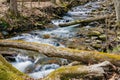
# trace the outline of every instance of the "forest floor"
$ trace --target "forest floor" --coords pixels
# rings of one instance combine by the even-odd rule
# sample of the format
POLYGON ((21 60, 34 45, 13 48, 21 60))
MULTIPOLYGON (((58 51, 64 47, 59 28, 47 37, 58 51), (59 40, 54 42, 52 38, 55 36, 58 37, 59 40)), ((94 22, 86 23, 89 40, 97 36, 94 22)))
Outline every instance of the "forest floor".
POLYGON ((20 32, 30 31, 34 29, 34 30, 37 29, 41 29, 45 28, 45 24, 44 26, 43 24, 49 23, 51 18, 59 17, 57 15, 61 14, 66 11, 64 11, 65 8, 57 6, 53 4, 48 1, 49 2, 41 2, 40 1, 40 5, 38 5, 39 3, 37 2, 25 2, 22 7, 22 3, 20 2, 18 2, 18 8, 20 16, 19 18, 16 18, 10 14, 9 15, 8 9, 9 11, 9 4, 5 2, 0 2, 0 28, 1 33, 0 34, 0 38, 6 38, 12 36, 10 35, 15 35, 20 32), (59 10, 60 13, 56 14, 58 10, 59 10), (56 13, 54 13, 55 11, 56 13))
MULTIPOLYGON (((43 8, 51 6, 54 6, 52 5, 57 6, 53 4, 49 1, 45 2, 39 2, 41 3, 37 2, 31 2, 33 3, 29 2, 24 2, 22 7, 22 2, 18 2, 18 4, 19 8, 18 6, 19 11, 21 11, 26 8, 28 10, 32 10, 34 8, 43 8), (22 10, 22 8, 23 8, 23 9, 22 10)), ((4 16, 4 15, 7 11, 9 8, 9 4, 4 1, 5 0, 0 0, 0 17, 4 16)))
POLYGON ((51 19, 56 18, 61 18, 61 14, 62 15, 67 12, 70 8, 71 7, 79 4, 83 4, 88 1, 90 0, 81 1, 81 0, 80 1, 76 3, 76 1, 73 1, 73 4, 68 5, 70 6, 60 5, 55 5, 50 2, 51 1, 42 2, 38 3, 40 2, 24 2, 22 5, 22 2, 18 2, 18 9, 20 16, 21 17, 17 17, 17 18, 10 14, 9 9, 9 4, 5 2, 4 1, 0 2, 0 29, 1 33, 0 34, 0 38, 7 38, 11 36, 16 35, 22 32, 30 31, 34 29, 34 30, 39 29, 45 29, 47 27, 53 27, 53 25, 49 24, 51 20, 51 19))
MULTIPOLYGON (((1 16, 0 29, 0 37, 2 38, 6 38, 11 36, 16 35, 20 32, 26 32, 27 30, 29 31, 35 29, 43 29, 46 27, 46 23, 49 23, 51 19, 56 18, 60 18, 60 15, 67 11, 65 7, 61 6, 57 6, 49 2, 40 2, 40 6, 38 2, 33 2, 31 6, 31 2, 26 2, 25 1, 24 6, 20 6, 23 4, 19 3, 18 4, 18 8, 21 15, 22 13, 22 17, 19 18, 11 17, 11 15, 8 16, 7 12, 8 8, 8 4, 4 3, 0 3, 0 7, 1 7, 0 11, 1 15, 0 16, 1 16), (7 13, 7 17, 6 15, 7 13), (9 27, 10 26, 12 27, 9 27)), ((118 45, 120 42, 120 34, 119 30, 115 29, 117 28, 115 21, 116 19, 115 17, 113 18, 108 18, 103 21, 97 22, 96 21, 92 23, 95 23, 97 27, 93 27, 89 29, 85 29, 84 26, 86 25, 82 25, 82 26, 77 34, 77 36, 76 38, 71 39, 71 41, 68 41, 68 39, 64 41, 63 42, 64 45, 67 45, 68 48, 70 48, 84 50, 90 50, 95 51, 93 50, 103 51, 107 52, 108 48, 113 50, 114 47, 116 53, 119 53, 120 51, 117 46, 120 46, 120 45, 118 45), (79 36, 80 34, 80 37, 77 37, 79 36), (81 36, 82 34, 82 38, 81 36)), ((114 5, 111 0, 108 0, 108 3, 104 3, 104 5, 101 1, 101 8, 100 8, 95 11, 90 15, 100 15, 104 14, 111 15, 111 14, 115 15, 114 9, 114 5)), ((114 71, 112 71, 105 74, 109 77, 110 77, 109 80, 114 80, 116 76, 119 78, 119 73, 113 73, 114 71), (112 73, 111 75, 109 76, 110 73, 112 73)), ((52 25, 47 25, 47 27, 52 27, 52 25)), ((72 80, 76 80, 78 79, 74 79, 72 80)))

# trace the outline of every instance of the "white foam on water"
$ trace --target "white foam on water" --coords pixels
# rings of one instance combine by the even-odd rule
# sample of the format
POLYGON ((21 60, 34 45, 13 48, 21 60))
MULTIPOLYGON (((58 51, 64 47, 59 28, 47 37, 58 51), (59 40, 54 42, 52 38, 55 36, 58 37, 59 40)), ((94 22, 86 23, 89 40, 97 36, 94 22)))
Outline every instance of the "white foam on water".
POLYGON ((50 73, 54 71, 56 69, 52 69, 48 70, 42 71, 31 73, 28 75, 31 76, 31 77, 36 79, 43 78, 46 76, 50 73))
POLYGON ((27 67, 33 64, 31 61, 26 61, 24 62, 16 62, 12 63, 13 66, 22 72, 25 72, 27 67))
MULTIPOLYGON (((68 39, 75 36, 76 35, 74 29, 77 26, 79 26, 79 24, 73 25, 67 27, 63 27, 61 28, 60 29, 59 24, 61 24, 73 21, 77 19, 83 19, 89 17, 88 14, 89 13, 93 10, 94 10, 100 7, 99 4, 99 2, 90 2, 84 5, 78 6, 73 8, 69 11, 68 12, 62 19, 52 20, 51 23, 58 27, 58 28, 51 30, 41 30, 41 31, 39 30, 33 31, 29 33, 25 33, 12 38, 10 39, 17 40, 24 40, 30 42, 35 42, 47 44, 53 45, 55 46, 59 44, 59 46, 65 46, 61 44, 60 45, 58 38, 59 39, 63 39, 68 38, 68 39), (50 38, 46 39, 44 39, 44 35, 46 35, 46 34, 50 36, 50 38), (58 39, 56 39, 57 37, 58 39)), ((29 77, 30 76, 36 79, 41 78, 43 78, 56 69, 60 67, 59 65, 55 64, 49 64, 43 65, 39 64, 39 66, 33 70, 33 73, 29 73, 29 77), (36 70, 37 72, 34 71, 36 70)), ((11 64, 19 70, 23 72, 25 72, 27 67, 33 66, 34 68, 35 64, 30 61, 29 61, 27 56, 23 56, 19 55, 16 58, 16 62, 14 62, 11 64)), ((66 60, 62 60, 63 65, 65 63, 69 63, 66 60)), ((88 25, 87 27, 89 27, 88 25)))

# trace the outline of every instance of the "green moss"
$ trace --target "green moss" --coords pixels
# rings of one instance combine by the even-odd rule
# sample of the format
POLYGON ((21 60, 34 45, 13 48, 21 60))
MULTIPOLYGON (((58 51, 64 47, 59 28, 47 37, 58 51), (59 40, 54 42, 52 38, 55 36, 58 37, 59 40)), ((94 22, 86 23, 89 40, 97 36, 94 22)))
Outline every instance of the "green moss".
POLYGON ((10 64, 0 55, 0 80, 24 80, 25 77, 29 77, 28 76, 19 71, 10 64), (23 79, 23 77, 24 77, 24 78, 23 79))
POLYGON ((5 29, 9 27, 9 25, 6 21, 6 19, 5 21, 2 17, 0 20, 0 23, 2 27, 0 27, 0 29, 4 30, 5 29))
POLYGON ((24 80, 24 79, 17 75, 15 74, 17 73, 14 73, 7 68, 6 66, 0 64, 0 80, 24 80))
POLYGON ((51 80, 49 79, 54 80, 58 80, 56 79, 60 78, 60 80, 68 80, 72 78, 82 78, 87 74, 89 73, 87 72, 85 67, 83 66, 79 66, 81 65, 77 66, 70 66, 62 67, 56 70, 49 75, 48 76, 48 77, 43 80, 51 80), (83 70, 81 71, 80 73, 79 68, 83 70))
POLYGON ((116 53, 120 54, 120 45, 119 45, 115 47, 114 47, 112 51, 112 53, 116 53))

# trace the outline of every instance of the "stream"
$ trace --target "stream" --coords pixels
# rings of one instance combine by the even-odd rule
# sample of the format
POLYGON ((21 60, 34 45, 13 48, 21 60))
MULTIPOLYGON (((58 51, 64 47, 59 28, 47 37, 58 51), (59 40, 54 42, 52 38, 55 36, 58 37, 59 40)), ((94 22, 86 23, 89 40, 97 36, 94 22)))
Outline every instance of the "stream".
MULTIPOLYGON (((63 42, 65 40, 70 40, 72 38, 76 37, 76 35, 78 31, 78 26, 81 26, 78 24, 74 25, 65 27, 60 27, 58 26, 59 24, 68 22, 80 19, 85 19, 92 16, 88 15, 93 11, 99 8, 100 7, 99 2, 100 4, 101 0, 99 0, 95 2, 88 2, 87 4, 74 7, 65 14, 62 18, 63 19, 57 19, 50 21, 52 22, 50 23, 55 25, 55 28, 48 28, 44 30, 36 30, 28 33, 24 33, 11 38, 9 39, 16 40, 24 40, 30 42, 35 42, 47 44, 59 47, 66 47, 63 42)), ((45 56, 37 56, 34 58, 27 56, 29 55, 18 54, 15 58, 15 62, 11 62, 11 64, 19 70, 26 73, 30 76, 36 79, 41 78, 43 78, 53 71, 58 68, 62 65, 66 65, 70 62, 65 59, 49 58, 45 56), (45 62, 48 61, 48 63, 44 63, 44 64, 41 62, 45 62)), ((86 27, 87 29, 89 25, 87 25, 86 27)))

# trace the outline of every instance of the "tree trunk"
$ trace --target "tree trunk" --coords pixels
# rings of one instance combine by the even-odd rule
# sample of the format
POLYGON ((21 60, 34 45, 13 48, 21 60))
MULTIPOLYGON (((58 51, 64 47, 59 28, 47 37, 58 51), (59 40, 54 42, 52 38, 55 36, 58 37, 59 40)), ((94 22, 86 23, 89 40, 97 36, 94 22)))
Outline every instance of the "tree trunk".
POLYGON ((22 0, 21 11, 22 13, 24 9, 24 0, 22 0))
POLYGON ((116 14, 117 21, 120 26, 120 0, 113 0, 114 2, 116 14))
POLYGON ((95 21, 105 20, 107 18, 115 17, 112 15, 104 15, 106 16, 103 16, 99 17, 101 16, 97 17, 90 18, 83 20, 77 20, 73 21, 60 24, 58 25, 62 27, 78 24, 87 23, 89 23, 95 21))
POLYGON ((17 5, 17 0, 10 0, 10 12, 11 12, 13 16, 18 16, 18 12, 17 5))
POLYGON ((50 45, 37 43, 31 42, 20 41, 14 40, 0 40, 0 46, 5 47, 11 47, 24 49, 29 50, 36 51, 50 57, 56 57, 65 58, 70 60, 79 61, 87 64, 90 63, 96 63, 101 62, 107 60, 105 61, 109 61, 113 64, 117 66, 120 66, 120 55, 105 53, 94 51, 87 51, 72 49, 59 47, 55 47, 50 45))

